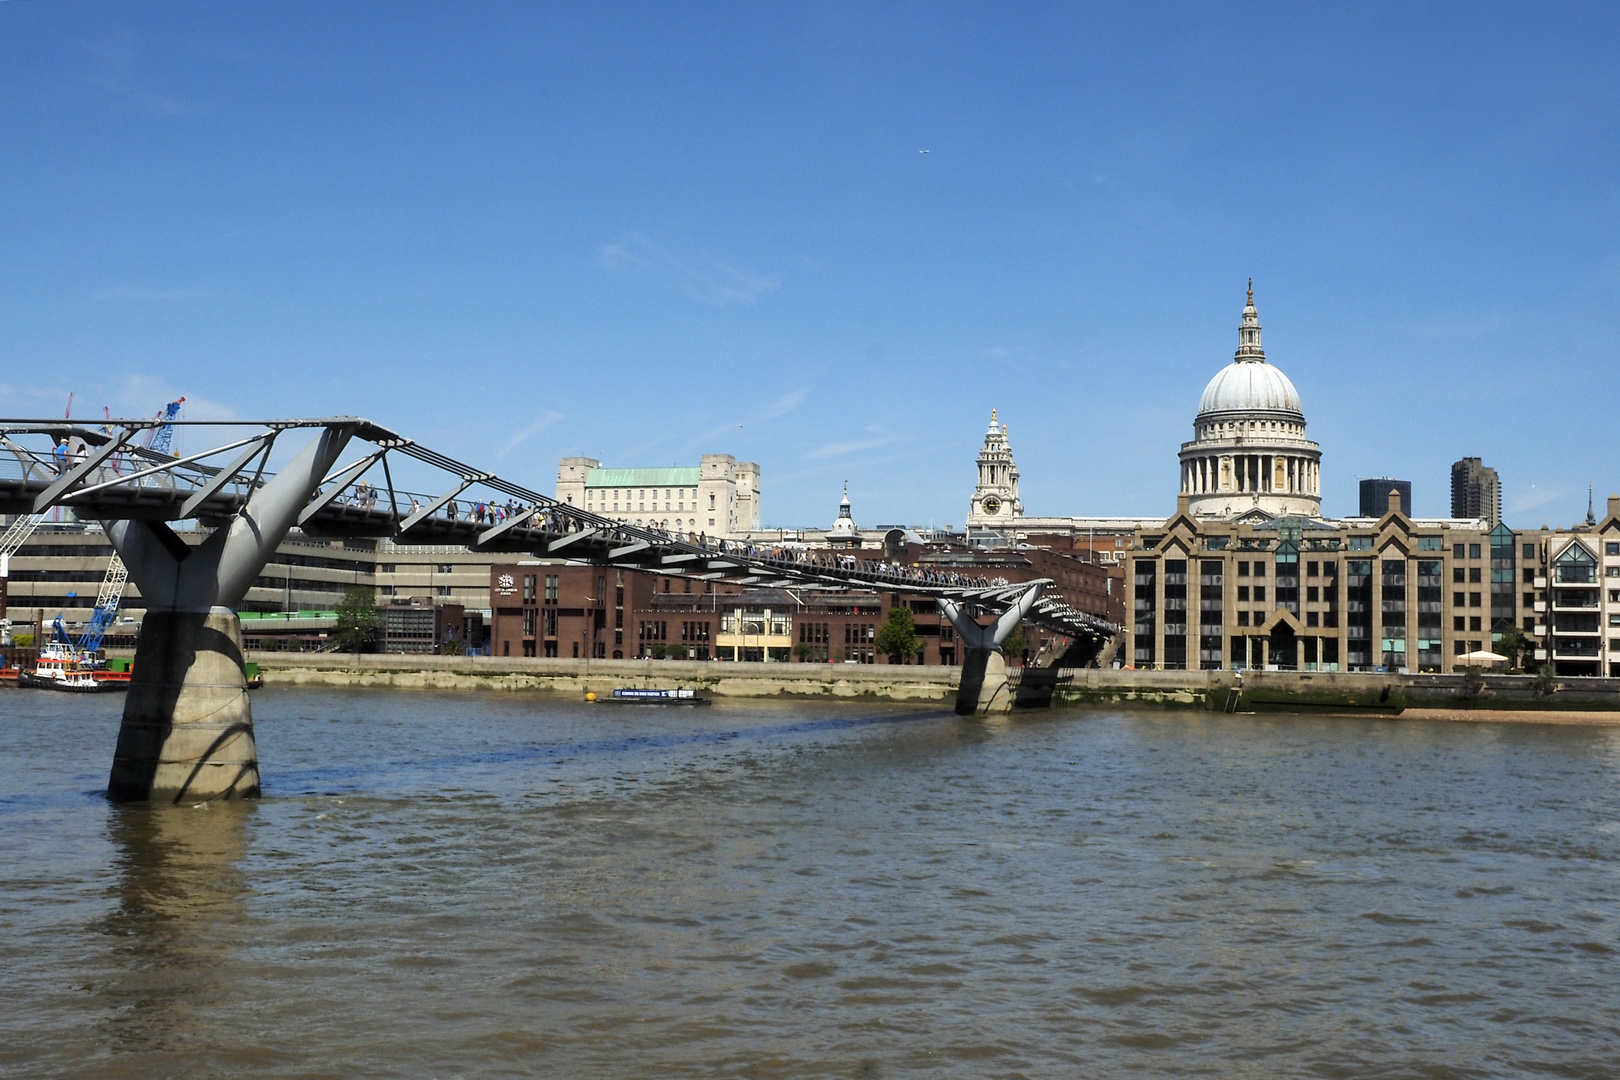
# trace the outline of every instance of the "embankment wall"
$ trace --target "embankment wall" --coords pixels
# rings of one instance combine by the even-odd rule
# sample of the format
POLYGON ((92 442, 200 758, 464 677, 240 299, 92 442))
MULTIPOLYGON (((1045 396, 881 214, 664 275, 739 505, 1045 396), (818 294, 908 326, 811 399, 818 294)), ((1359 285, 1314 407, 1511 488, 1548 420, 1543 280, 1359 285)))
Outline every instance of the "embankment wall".
POLYGON ((1394 714, 1410 709, 1534 711, 1620 711, 1620 679, 1595 678, 1561 679, 1523 675, 1334 673, 1274 671, 1145 671, 1102 669, 1081 669, 1057 675, 1052 695, 1053 704, 1137 704, 1176 707, 1200 707, 1216 711, 1363 712, 1394 714))
POLYGON ((453 690, 545 690, 582 697, 587 692, 604 693, 618 687, 692 687, 718 697, 782 697, 871 698, 941 704, 954 702, 958 672, 954 668, 876 665, 755 663, 639 660, 312 654, 252 652, 246 658, 258 664, 267 685, 298 685, 453 690))
MULTIPOLYGON (((688 662, 680 661, 313 654, 254 652, 247 657, 258 664, 267 684, 450 690, 543 690, 576 696, 623 687, 693 687, 718 697, 872 698, 942 705, 954 702, 959 672, 956 668, 876 665, 688 662)), ((1157 671, 1101 669, 1032 669, 1013 674, 1020 704, 1148 706, 1234 712, 1265 711, 1398 714, 1405 710, 1533 712, 1620 712, 1620 679, 1545 679, 1534 676, 1225 671, 1157 671)))

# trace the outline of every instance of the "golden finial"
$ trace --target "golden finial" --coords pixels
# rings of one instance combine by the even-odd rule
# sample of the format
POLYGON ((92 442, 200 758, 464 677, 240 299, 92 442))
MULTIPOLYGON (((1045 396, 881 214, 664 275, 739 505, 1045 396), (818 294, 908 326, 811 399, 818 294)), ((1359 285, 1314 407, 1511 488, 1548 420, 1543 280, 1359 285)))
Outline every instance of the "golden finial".
POLYGON ((1248 294, 1247 299, 1249 307, 1253 305, 1253 299, 1252 276, 1248 281, 1248 294))
POLYGON ((997 415, 997 410, 993 406, 992 413, 992 424, 996 423, 997 415))

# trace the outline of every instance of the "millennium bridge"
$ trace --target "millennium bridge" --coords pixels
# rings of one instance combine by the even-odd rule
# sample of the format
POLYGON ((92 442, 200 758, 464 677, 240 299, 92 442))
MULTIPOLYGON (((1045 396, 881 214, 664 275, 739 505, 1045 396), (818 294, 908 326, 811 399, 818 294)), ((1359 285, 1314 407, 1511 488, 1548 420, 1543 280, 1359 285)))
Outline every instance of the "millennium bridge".
POLYGON ((287 533, 295 526, 311 536, 392 538, 405 543, 461 546, 481 552, 512 552, 734 584, 901 592, 932 597, 955 629, 965 648, 956 711, 968 715, 1007 708, 1008 682, 1001 646, 1023 620, 1070 639, 1064 663, 1088 662, 1118 628, 1045 592, 1050 579, 1022 582, 907 567, 893 560, 820 555, 632 526, 562 503, 498 475, 463 463, 365 419, 350 417, 256 421, 177 421, 160 417, 83 426, 60 420, 0 419, 0 514, 41 514, 61 506, 101 524, 147 603, 109 784, 112 799, 188 801, 258 794, 259 774, 235 608, 287 533), (237 436, 202 451, 173 455, 141 447, 136 437, 167 423, 208 437, 237 436), (187 545, 167 523, 194 519, 211 533, 198 545, 187 545), (279 441, 304 443, 274 470, 269 467, 279 441), (476 516, 466 508, 480 505, 496 509, 476 516))

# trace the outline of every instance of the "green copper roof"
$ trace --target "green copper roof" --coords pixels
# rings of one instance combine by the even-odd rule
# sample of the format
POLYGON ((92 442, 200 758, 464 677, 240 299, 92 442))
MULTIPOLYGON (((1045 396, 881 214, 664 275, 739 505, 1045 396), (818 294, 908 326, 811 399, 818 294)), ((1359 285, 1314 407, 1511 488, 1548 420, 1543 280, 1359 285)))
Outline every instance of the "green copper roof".
POLYGON ((669 468, 642 468, 622 469, 594 468, 587 471, 585 482, 586 487, 619 487, 623 488, 646 487, 696 487, 700 479, 700 467, 673 467, 669 468))

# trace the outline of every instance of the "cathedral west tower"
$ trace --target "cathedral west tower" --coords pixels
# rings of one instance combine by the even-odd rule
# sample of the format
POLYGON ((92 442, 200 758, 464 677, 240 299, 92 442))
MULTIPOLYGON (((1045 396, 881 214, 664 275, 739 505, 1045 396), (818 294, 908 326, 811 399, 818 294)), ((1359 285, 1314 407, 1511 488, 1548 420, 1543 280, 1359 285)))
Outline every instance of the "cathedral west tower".
POLYGON ((1006 425, 998 425, 996 410, 993 409, 988 432, 978 457, 978 481, 972 498, 966 523, 969 528, 994 528, 1011 526, 1023 511, 1019 495, 1019 473, 1011 451, 1006 425))
POLYGON ((1320 475, 1320 446, 1305 437, 1306 425, 1298 392, 1284 373, 1266 362, 1251 282, 1240 328, 1240 343, 1232 363, 1218 372, 1205 388, 1194 424, 1196 437, 1180 447, 1181 492, 1188 496, 1189 512, 1201 518, 1321 516, 1320 475))

